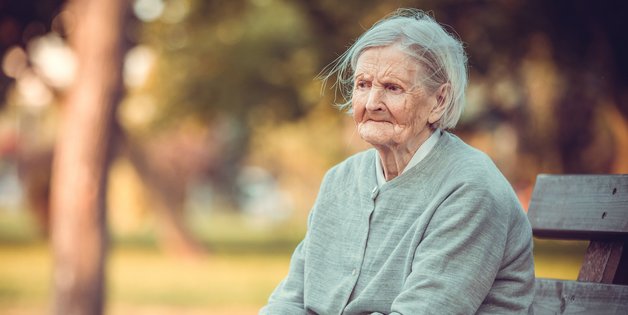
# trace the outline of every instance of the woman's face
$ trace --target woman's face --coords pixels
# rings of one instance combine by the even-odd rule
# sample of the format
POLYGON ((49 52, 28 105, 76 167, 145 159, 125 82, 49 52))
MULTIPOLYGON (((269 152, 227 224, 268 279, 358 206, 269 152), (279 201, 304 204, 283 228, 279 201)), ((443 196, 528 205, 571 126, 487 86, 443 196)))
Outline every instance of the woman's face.
POLYGON ((423 71, 419 63, 397 47, 393 46, 371 48, 364 51, 358 59, 354 79, 354 87, 352 100, 353 108, 353 117, 361 138, 375 147, 406 147, 415 150, 431 135, 429 124, 438 121, 442 114, 443 105, 438 101, 441 90, 430 94, 421 82, 423 71))

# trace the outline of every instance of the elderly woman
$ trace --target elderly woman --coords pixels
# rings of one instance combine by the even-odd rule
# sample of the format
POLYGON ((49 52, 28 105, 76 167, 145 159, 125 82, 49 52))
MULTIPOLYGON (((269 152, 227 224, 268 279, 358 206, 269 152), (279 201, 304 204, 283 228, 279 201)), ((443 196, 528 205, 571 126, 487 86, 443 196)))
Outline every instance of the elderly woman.
POLYGON ((511 186, 489 158, 447 131, 455 126, 463 108, 466 83, 466 58, 461 43, 424 12, 413 10, 400 10, 377 23, 360 37, 337 62, 327 77, 336 76, 346 95, 359 135, 375 148, 354 155, 333 168, 325 175, 316 201, 308 219, 308 232, 292 256, 289 273, 272 294, 261 314, 515 314, 527 314, 530 308, 534 287, 531 228, 511 186))

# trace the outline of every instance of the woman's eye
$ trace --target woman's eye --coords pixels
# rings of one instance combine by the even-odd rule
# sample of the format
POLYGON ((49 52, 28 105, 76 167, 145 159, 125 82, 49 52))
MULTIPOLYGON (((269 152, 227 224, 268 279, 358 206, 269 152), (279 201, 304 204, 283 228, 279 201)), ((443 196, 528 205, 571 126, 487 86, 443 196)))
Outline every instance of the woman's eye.
POLYGON ((402 92, 402 88, 399 86, 395 84, 388 84, 386 85, 385 86, 386 90, 391 92, 398 93, 402 92))
POLYGON ((356 81, 355 87, 358 89, 364 89, 369 87, 370 85, 371 84, 367 81, 363 80, 358 80, 360 81, 356 81))

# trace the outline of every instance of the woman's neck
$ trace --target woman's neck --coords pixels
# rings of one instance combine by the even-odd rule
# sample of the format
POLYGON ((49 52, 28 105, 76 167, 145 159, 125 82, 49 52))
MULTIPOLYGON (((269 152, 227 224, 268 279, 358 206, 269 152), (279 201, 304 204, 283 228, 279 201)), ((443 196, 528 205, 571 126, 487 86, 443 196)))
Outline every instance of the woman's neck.
POLYGON ((415 139, 403 145, 390 145, 376 146, 380 159, 386 181, 390 181, 398 176, 403 172, 414 155, 420 146, 430 137, 434 130, 432 130, 424 136, 420 136, 415 139))

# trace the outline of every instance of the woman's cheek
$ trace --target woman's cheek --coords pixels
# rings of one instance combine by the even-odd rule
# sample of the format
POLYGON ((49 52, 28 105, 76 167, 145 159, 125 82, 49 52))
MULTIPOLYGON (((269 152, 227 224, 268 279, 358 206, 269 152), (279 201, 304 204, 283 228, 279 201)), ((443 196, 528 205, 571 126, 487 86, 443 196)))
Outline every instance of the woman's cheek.
POLYGON ((360 122, 364 113, 365 108, 363 104, 364 104, 359 97, 354 96, 352 99, 352 104, 353 116, 354 120, 356 123, 360 122))

